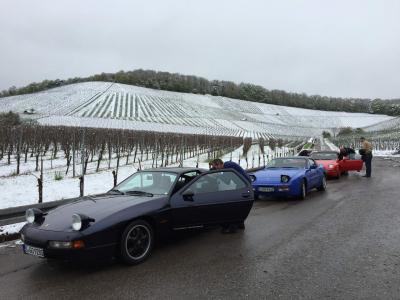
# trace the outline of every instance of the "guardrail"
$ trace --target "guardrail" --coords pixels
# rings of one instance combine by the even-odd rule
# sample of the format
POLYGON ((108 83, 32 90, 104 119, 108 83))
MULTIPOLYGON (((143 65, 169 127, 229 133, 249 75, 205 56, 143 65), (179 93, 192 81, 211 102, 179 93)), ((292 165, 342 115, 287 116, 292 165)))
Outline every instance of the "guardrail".
POLYGON ((25 221, 24 217, 25 211, 29 208, 39 208, 44 211, 47 211, 61 205, 69 203, 74 201, 79 198, 72 198, 70 199, 65 199, 61 200, 42 203, 26 205, 22 206, 8 208, 4 209, 0 209, 0 226, 5 225, 12 224, 25 221))

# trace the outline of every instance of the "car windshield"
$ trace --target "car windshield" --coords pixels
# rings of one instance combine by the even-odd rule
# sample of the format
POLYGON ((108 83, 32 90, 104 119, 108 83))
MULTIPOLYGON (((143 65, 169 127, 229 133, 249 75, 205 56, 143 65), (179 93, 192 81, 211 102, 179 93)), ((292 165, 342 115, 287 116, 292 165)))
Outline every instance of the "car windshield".
POLYGON ((136 195, 144 195, 148 196, 157 195, 167 195, 171 189, 178 175, 174 173, 167 172, 153 171, 145 171, 136 173, 129 177, 111 190, 113 192, 136 195))
POLYGON ((266 168, 305 168, 306 166, 306 161, 305 159, 289 158, 280 158, 278 159, 274 159, 267 164, 266 168))
POLYGON ((333 152, 329 152, 323 153, 325 152, 322 152, 318 153, 312 153, 310 157, 316 160, 336 160, 338 157, 337 153, 333 152))

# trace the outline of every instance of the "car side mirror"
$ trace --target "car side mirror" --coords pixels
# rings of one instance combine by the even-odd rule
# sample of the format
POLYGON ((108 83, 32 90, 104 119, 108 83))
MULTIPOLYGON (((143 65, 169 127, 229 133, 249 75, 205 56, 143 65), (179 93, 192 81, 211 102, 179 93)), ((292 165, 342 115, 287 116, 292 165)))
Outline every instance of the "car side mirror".
POLYGON ((187 190, 182 194, 184 201, 193 201, 193 197, 194 195, 193 191, 192 191, 189 189, 187 190))
POLYGON ((318 166, 316 165, 312 165, 311 164, 310 169, 317 169, 318 166))

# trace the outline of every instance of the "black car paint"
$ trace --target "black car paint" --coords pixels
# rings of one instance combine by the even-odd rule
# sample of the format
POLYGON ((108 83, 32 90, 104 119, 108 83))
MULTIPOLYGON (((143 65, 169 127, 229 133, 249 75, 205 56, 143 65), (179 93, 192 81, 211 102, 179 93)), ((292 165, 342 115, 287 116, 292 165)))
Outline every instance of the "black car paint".
POLYGON ((177 173, 178 175, 168 195, 156 195, 152 197, 131 195, 101 194, 96 196, 84 197, 77 201, 59 207, 49 212, 40 224, 26 224, 21 231, 25 238, 25 244, 44 249, 45 256, 51 258, 64 258, 68 259, 112 256, 116 254, 121 235, 125 227, 133 220, 141 218, 149 222, 153 227, 158 236, 166 236, 175 229, 189 228, 196 226, 211 225, 244 220, 248 216, 253 203, 254 195, 251 187, 236 170, 229 169, 246 182, 246 188, 235 192, 234 196, 232 191, 217 192, 221 195, 208 195, 217 201, 211 202, 207 205, 197 205, 191 201, 186 201, 182 195, 186 189, 203 175, 220 171, 208 171, 201 169, 175 169, 163 168, 150 171, 165 171, 177 173), (70 228, 71 222, 71 216, 75 213, 82 213, 96 220, 87 227, 79 231, 74 231, 70 228), (84 249, 48 249, 48 241, 67 241, 82 240, 86 243, 84 249), (190 171, 198 171, 200 175, 171 195, 179 176, 190 171), (176 204, 176 199, 180 199, 180 208, 176 204), (230 217, 229 211, 233 212, 230 217))

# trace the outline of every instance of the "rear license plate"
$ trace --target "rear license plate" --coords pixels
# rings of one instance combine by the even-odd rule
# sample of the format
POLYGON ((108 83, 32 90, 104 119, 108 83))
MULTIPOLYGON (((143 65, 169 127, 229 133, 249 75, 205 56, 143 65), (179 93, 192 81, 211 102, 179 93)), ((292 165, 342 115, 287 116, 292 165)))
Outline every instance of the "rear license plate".
POLYGON ((273 192, 275 191, 274 187, 259 187, 259 191, 262 192, 273 192))
POLYGON ((27 254, 39 257, 44 257, 44 252, 42 248, 33 247, 25 244, 23 247, 24 253, 27 254))

